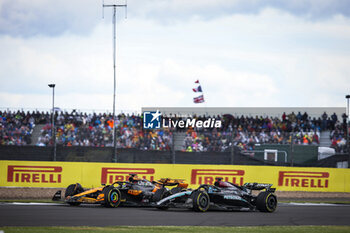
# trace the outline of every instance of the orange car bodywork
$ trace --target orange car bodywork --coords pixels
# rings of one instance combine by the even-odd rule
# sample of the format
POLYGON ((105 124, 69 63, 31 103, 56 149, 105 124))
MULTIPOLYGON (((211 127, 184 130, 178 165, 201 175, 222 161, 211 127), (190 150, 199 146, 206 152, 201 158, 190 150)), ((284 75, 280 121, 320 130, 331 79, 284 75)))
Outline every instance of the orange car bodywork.
POLYGON ((172 186, 177 185, 179 187, 183 188, 187 188, 188 186, 188 184, 184 182, 184 179, 175 179, 165 178, 161 178, 161 179, 157 181, 158 186, 159 185, 168 186, 172 186))
MULTIPOLYGON (((82 197, 78 199, 77 198, 77 202, 88 203, 103 203, 104 201, 104 195, 102 191, 104 187, 97 187, 99 188, 94 188, 90 189, 78 194, 74 195, 74 197, 82 197), (90 197, 86 197, 86 195, 92 194, 97 192, 101 193, 95 198, 90 197)), ((188 186, 187 182, 186 184, 183 179, 178 179, 162 178, 154 182, 154 189, 151 191, 154 193, 159 189, 163 188, 165 186, 175 186, 186 189, 188 186)), ((141 190, 130 189, 126 192, 131 195, 136 196, 140 195, 143 191, 141 190)), ((133 182, 136 182, 144 180, 143 179, 139 177, 135 176, 133 178, 133 182)), ((71 196, 66 196, 66 201, 73 197, 71 196)), ((121 199, 121 202, 125 202, 125 199, 121 199)))
MULTIPOLYGON (((82 198, 78 199, 78 202, 89 203, 99 203, 104 201, 104 195, 103 193, 99 194, 97 197, 97 198, 84 197, 85 195, 94 193, 98 191, 100 191, 102 192, 103 188, 104 187, 98 187, 100 188, 95 188, 87 190, 81 193, 74 195, 76 197, 80 197, 82 198)), ((71 196, 67 196, 66 199, 67 200, 71 198, 71 196)))
MULTIPOLYGON (((155 188, 151 191, 154 193, 159 189, 160 189, 165 186, 173 186, 177 185, 179 187, 183 188, 187 188, 188 186, 188 184, 184 182, 184 179, 175 179, 165 178, 161 178, 155 182, 155 188)), ((134 190, 130 189, 129 191, 128 189, 128 194, 130 194, 136 196, 141 194, 143 192, 140 190, 134 190)), ((132 178, 135 181, 142 181, 143 179, 139 177, 136 176, 132 178)))

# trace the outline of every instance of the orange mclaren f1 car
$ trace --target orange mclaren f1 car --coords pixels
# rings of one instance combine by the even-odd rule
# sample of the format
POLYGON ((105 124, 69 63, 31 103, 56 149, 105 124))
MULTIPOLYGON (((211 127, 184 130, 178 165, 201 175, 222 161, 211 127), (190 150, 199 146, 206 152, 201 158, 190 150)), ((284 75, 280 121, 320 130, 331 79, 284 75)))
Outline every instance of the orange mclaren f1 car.
MULTIPOLYGON (((135 174, 131 174, 128 181, 117 181, 110 185, 103 185, 102 187, 84 190, 82 186, 78 183, 69 185, 66 189, 64 197, 64 201, 70 205, 77 206, 83 203, 100 204, 106 207, 118 207, 119 205, 128 206, 151 206, 161 199, 181 191, 187 188, 188 184, 181 179, 174 179, 164 178, 151 182, 145 179, 140 178, 135 174), (173 187, 171 190, 168 186, 173 187)), ((57 191, 51 200, 57 201, 62 200, 61 191, 57 191)))

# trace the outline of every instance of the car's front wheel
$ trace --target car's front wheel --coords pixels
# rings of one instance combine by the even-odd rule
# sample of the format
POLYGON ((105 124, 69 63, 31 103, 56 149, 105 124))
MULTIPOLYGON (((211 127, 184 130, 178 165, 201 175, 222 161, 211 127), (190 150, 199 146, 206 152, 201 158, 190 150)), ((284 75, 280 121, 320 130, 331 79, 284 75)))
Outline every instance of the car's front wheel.
POLYGON ((119 189, 114 187, 115 186, 112 186, 108 187, 103 190, 104 198, 104 206, 107 207, 112 207, 114 208, 119 206, 121 199, 121 194, 119 189))

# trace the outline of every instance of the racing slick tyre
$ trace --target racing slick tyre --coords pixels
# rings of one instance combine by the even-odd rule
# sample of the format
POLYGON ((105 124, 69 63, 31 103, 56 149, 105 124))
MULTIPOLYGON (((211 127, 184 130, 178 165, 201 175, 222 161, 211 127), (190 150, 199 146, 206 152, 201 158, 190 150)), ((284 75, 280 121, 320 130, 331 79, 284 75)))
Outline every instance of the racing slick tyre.
POLYGON ((277 198, 273 193, 269 192, 261 192, 257 197, 256 202, 256 206, 259 211, 264 212, 273 212, 276 210, 277 206, 277 198))
MULTIPOLYGON (((165 188, 160 188, 162 189, 158 189, 154 194, 153 198, 153 202, 157 202, 166 197, 170 193, 167 193, 167 189, 165 188)), ((158 209, 163 210, 167 210, 169 208, 165 203, 164 205, 158 206, 155 207, 158 209)))
POLYGON ((73 196, 82 192, 84 192, 84 190, 80 184, 78 183, 74 184, 72 184, 67 187, 65 191, 65 197, 72 196, 73 196))
POLYGON ((103 190, 104 198, 104 206, 107 207, 111 207, 113 208, 118 207, 121 201, 121 195, 120 190, 114 187, 115 186, 112 186, 108 187, 103 190))
POLYGON ((208 193, 204 191, 196 191, 193 195, 193 210, 199 212, 204 212, 208 210, 210 205, 210 199, 208 193))
MULTIPOLYGON (((84 190, 80 184, 78 183, 74 184, 72 184, 67 187, 65 191, 65 198, 70 197, 68 196, 73 196, 82 192, 84 192, 84 190)), ((81 204, 80 202, 73 202, 67 201, 68 204, 72 206, 77 206, 81 204)))
POLYGON ((167 189, 165 188, 161 188, 159 189, 154 193, 153 198, 152 197, 153 202, 157 202, 162 199, 166 197, 167 195, 167 189))

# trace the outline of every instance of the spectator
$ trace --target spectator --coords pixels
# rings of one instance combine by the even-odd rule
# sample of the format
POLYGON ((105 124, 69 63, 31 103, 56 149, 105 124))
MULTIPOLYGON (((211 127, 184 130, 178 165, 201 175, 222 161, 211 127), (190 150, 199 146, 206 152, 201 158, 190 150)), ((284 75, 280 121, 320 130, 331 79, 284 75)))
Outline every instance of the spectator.
MULTIPOLYGON (((183 151, 230 151, 232 146, 238 146, 246 150, 253 150, 256 144, 272 143, 279 144, 287 144, 292 142, 296 144, 319 144, 320 131, 325 130, 331 130, 330 138, 333 146, 338 151, 345 151, 346 114, 342 116, 344 122, 340 123, 335 113, 329 118, 326 112, 320 117, 311 119, 306 112, 302 115, 300 111, 296 116, 293 112, 288 115, 284 112, 281 118, 276 117, 250 116, 233 116, 229 114, 214 117, 222 120, 222 129, 188 128, 183 144, 183 151)), ((74 111, 70 113, 64 112, 55 113, 56 139, 57 145, 70 146, 87 146, 108 147, 113 146, 113 130, 114 124, 112 115, 108 113, 90 114, 74 111)), ((45 124, 36 143, 37 146, 45 146, 52 145, 52 133, 50 116, 49 112, 38 112, 26 113, 22 111, 12 112, 0 111, 0 145, 16 145, 21 146, 31 144, 31 137, 35 124, 45 124)), ((115 119, 117 148, 134 148, 144 150, 171 150, 173 144, 172 131, 167 129, 153 130, 142 130, 142 119, 140 115, 119 114, 115 119)), ((204 120, 209 117, 195 115, 194 118, 204 120)), ((182 118, 175 115, 176 119, 182 118)))
POLYGON ((4 112, 0 111, 0 145, 13 145, 20 146, 27 145, 31 144, 31 136, 34 126, 35 126, 34 121, 32 114, 19 111, 15 113, 10 112, 4 112))
POLYGON ((328 116, 326 112, 325 111, 322 115, 322 130, 325 130, 327 127, 327 120, 328 116))

